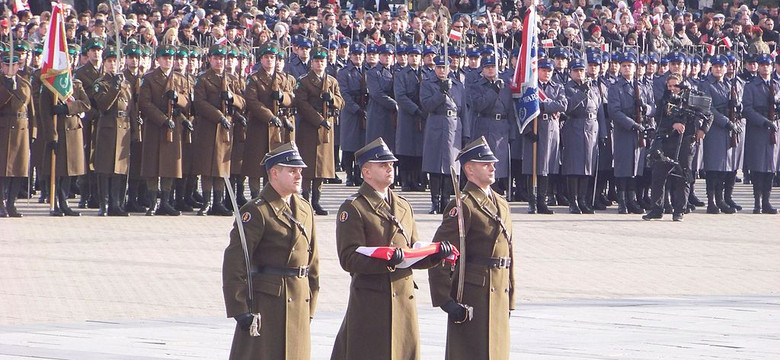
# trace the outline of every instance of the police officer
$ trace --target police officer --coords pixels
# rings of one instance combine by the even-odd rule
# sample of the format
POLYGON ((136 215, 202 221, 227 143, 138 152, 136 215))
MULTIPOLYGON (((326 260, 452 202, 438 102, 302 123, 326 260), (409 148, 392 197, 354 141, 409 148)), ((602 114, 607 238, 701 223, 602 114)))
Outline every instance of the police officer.
POLYGON ((565 86, 565 93, 568 100, 566 113, 567 117, 561 129, 561 174, 566 176, 569 203, 569 212, 573 214, 590 214, 594 213, 591 203, 591 182, 597 169, 599 124, 604 122, 603 105, 598 90, 585 73, 586 64, 581 60, 576 59, 571 63, 570 72, 571 79, 565 86))
POLYGON ((17 73, 19 66, 19 58, 8 53, 3 53, 1 59, 3 76, 0 82, 0 122, 0 147, 5 151, 0 156, 0 217, 22 217, 15 207, 15 203, 18 193, 23 187, 26 178, 29 174, 29 155, 31 140, 37 138, 37 124, 33 121, 35 115, 30 83, 17 73))
POLYGON ((310 70, 311 66, 311 60, 310 62, 312 46, 310 38, 301 37, 297 43, 297 47, 295 53, 296 57, 291 57, 290 61, 286 65, 285 72, 297 79, 307 74, 310 70))
MULTIPOLYGON (((105 44, 98 38, 90 38, 82 48, 82 54, 86 55, 87 61, 84 65, 76 69, 73 75, 77 79, 82 82, 83 88, 90 99, 94 99, 94 85, 98 78, 102 77, 102 52, 105 44)), ((78 181, 80 195, 79 208, 98 208, 97 189, 97 183, 94 174, 91 170, 87 169, 85 174, 79 176, 78 181), (90 196, 94 193, 95 197, 90 196)), ((100 113, 93 102, 90 110, 86 112, 83 117, 84 124, 83 129, 85 159, 89 159, 91 155, 94 121, 95 123, 100 113)))
MULTIPOLYGON (((656 160, 653 166, 652 174, 651 195, 653 203, 653 209, 642 218, 646 220, 659 219, 663 216, 662 204, 665 184, 668 180, 670 184, 669 188, 673 209, 673 221, 682 221, 687 206, 689 183, 692 179, 691 167, 694 142, 703 139, 711 124, 712 119, 703 120, 681 115, 672 111, 668 105, 680 101, 679 97, 681 90, 679 86, 683 80, 681 76, 673 73, 667 77, 668 90, 659 101, 659 108, 664 110, 658 115, 658 134, 655 140, 663 142, 657 148, 661 149, 662 160, 656 160)), ((658 156, 651 153, 651 156, 658 156)))
POLYGON ((450 202, 445 210, 442 223, 434 235, 434 241, 439 242, 446 248, 454 244, 461 251, 457 267, 465 266, 469 277, 476 273, 479 279, 460 280, 457 275, 460 270, 456 267, 454 272, 449 264, 428 269, 432 304, 441 308, 448 314, 447 329, 446 358, 451 360, 466 359, 509 359, 510 341, 509 314, 514 308, 515 290, 513 264, 511 212, 507 201, 490 187, 496 180, 496 164, 501 162, 493 153, 483 136, 463 148, 457 156, 467 180, 461 196, 462 208, 455 207, 455 201, 450 202), (464 226, 465 248, 460 247, 458 217, 463 219, 464 226), (466 281, 460 303, 457 298, 458 282, 466 281))
POLYGON ((223 271, 223 290, 228 317, 233 317, 237 322, 229 359, 309 359, 311 355, 310 334, 310 322, 314 315, 319 286, 319 263, 315 232, 313 211, 309 203, 300 197, 302 177, 301 170, 306 167, 294 143, 288 143, 271 150, 259 164, 265 167, 269 181, 259 196, 240 208, 242 224, 235 223, 230 235, 230 243, 224 252, 223 271), (239 227, 244 228, 254 290, 250 301, 247 292, 247 276, 244 252, 239 227), (250 329, 256 317, 259 336, 252 336, 250 329))
POLYGON ((394 87, 395 97, 399 108, 395 138, 396 155, 399 159, 399 173, 404 191, 425 191, 422 182, 423 131, 427 115, 424 111, 420 102, 420 89, 423 78, 421 58, 421 47, 417 45, 410 45, 406 48, 408 65, 395 75, 394 87))
POLYGON ((733 138, 737 143, 744 126, 741 116, 741 98, 742 92, 741 85, 734 79, 730 80, 726 78, 726 68, 728 61, 724 55, 716 55, 712 60, 711 73, 699 83, 699 88, 712 99, 713 124, 703 141, 704 155, 704 168, 706 172, 707 206, 707 213, 712 214, 724 213, 731 214, 737 211, 724 201, 724 191, 727 173, 736 172, 737 162, 735 158, 737 152, 736 143, 732 143, 733 138))
POLYGON ((294 136, 294 120, 289 117, 280 114, 282 107, 289 108, 293 102, 295 81, 287 81, 288 75, 276 71, 276 63, 279 50, 275 45, 265 45, 259 52, 260 68, 249 78, 246 91, 247 113, 248 117, 247 138, 244 149, 242 174, 249 177, 250 194, 252 198, 256 198, 260 193, 260 178, 266 176, 264 168, 256 165, 265 154, 279 146, 286 140, 292 140, 294 136), (269 139, 269 131, 273 135, 269 139))
POLYGON ((98 216, 126 216, 129 214, 120 206, 125 195, 125 183, 128 172, 130 149, 131 122, 129 114, 133 109, 131 84, 125 79, 120 69, 121 56, 120 49, 108 48, 103 51, 103 65, 104 75, 96 81, 94 101, 100 113, 97 123, 95 135, 95 146, 91 162, 97 175, 100 206, 98 216))
POLYGON ((563 85, 552 81, 554 66, 552 60, 546 58, 539 60, 539 90, 542 95, 540 102, 540 114, 534 121, 538 121, 538 128, 535 134, 533 122, 527 125, 524 131, 523 152, 523 174, 528 176, 530 190, 533 171, 533 143, 537 141, 536 164, 537 187, 538 191, 536 198, 529 198, 528 213, 554 214, 547 206, 546 200, 548 192, 548 177, 559 173, 560 167, 560 128, 559 123, 560 113, 565 111, 568 103, 563 85))
POLYGON ((393 71, 395 49, 392 45, 386 44, 379 47, 379 63, 367 73, 366 80, 369 96, 366 132, 366 143, 371 142, 377 138, 382 137, 388 141, 392 150, 395 146, 395 136, 398 111, 398 104, 394 98, 393 84, 395 75, 393 71))
POLYGON ((468 127, 464 127, 463 121, 465 112, 464 103, 466 98, 465 89, 462 85, 455 83, 449 76, 450 69, 444 56, 439 55, 435 59, 435 75, 425 78, 420 89, 420 101, 422 108, 428 115, 425 123, 422 166, 422 171, 427 172, 430 178, 431 202, 430 214, 440 214, 449 202, 453 190, 450 178, 450 166, 455 163, 455 159, 464 137, 468 139, 470 135, 468 127))
POLYGON ((636 186, 635 177, 643 173, 642 151, 639 140, 644 138, 645 127, 641 119, 636 119, 638 112, 642 117, 652 114, 653 109, 648 101, 651 97, 648 89, 635 83, 636 60, 636 55, 630 52, 624 52, 620 59, 620 76, 616 82, 608 91, 608 109, 613 125, 615 175, 618 191, 618 214, 625 214, 629 212, 639 214, 645 212, 636 201, 636 186), (638 99, 634 92, 637 88, 640 92, 638 99))
POLYGON ((371 359, 382 360, 413 360, 420 359, 419 335, 412 269, 424 269, 432 267, 450 254, 441 251, 415 263, 410 267, 397 267, 405 260, 404 249, 410 249, 419 239, 411 203, 388 189, 394 182, 393 162, 398 161, 380 137, 355 153, 364 181, 357 193, 340 206, 336 228, 336 238, 338 254, 342 268, 352 276, 348 306, 342 325, 336 337, 331 360, 371 359), (393 247, 390 260, 366 256, 357 252, 358 247, 393 247))
POLYGON ((600 75, 602 68, 609 67, 609 58, 607 57, 606 63, 602 63, 603 57, 598 51, 587 54, 587 74, 590 81, 594 82, 594 92, 598 94, 600 101, 600 105, 604 116, 598 118, 598 173, 596 177, 595 196, 593 206, 594 210, 606 210, 608 206, 612 206, 612 202, 607 196, 607 181, 614 185, 614 179, 612 145, 612 125, 609 119, 607 108, 607 90, 609 83, 604 77, 600 75))
POLYGON ((323 181, 335 177, 334 146, 332 126, 344 104, 338 82, 326 73, 327 52, 324 48, 318 47, 313 50, 311 65, 311 70, 304 76, 298 79, 298 84, 295 90, 295 105, 300 113, 300 123, 297 135, 301 145, 301 155, 310 166, 304 170, 303 195, 307 199, 311 193, 311 202, 316 215, 328 215, 327 211, 320 206, 321 189, 323 181))
POLYGON ((780 81, 771 78, 772 66, 772 57, 767 54, 758 55, 758 76, 745 86, 743 98, 744 114, 747 120, 745 158, 745 169, 750 170, 753 187, 754 203, 753 213, 777 214, 777 209, 773 207, 770 201, 773 179, 780 163, 780 137, 778 137, 778 104, 780 104, 780 81))
POLYGON ((511 90, 506 85, 511 79, 512 74, 506 72, 499 75, 495 55, 483 59, 482 76, 467 86, 470 107, 473 112, 472 135, 476 137, 485 137, 487 141, 501 165, 496 168, 495 175, 497 179, 493 186, 495 190, 502 194, 508 187, 510 156, 509 142, 514 138, 517 128, 514 121, 515 113, 511 90))
POLYGON ((182 137, 184 128, 191 132, 193 126, 184 115, 190 105, 186 77, 173 71, 173 58, 176 48, 171 45, 164 45, 157 48, 156 57, 159 67, 143 76, 138 105, 144 120, 142 147, 142 163, 141 176, 146 179, 147 189, 146 198, 150 205, 146 213, 147 216, 160 215, 169 215, 176 216, 181 214, 170 203, 170 196, 174 180, 182 177, 182 137), (157 206, 157 190, 161 190, 160 207, 157 206))
POLYGON ((342 156, 342 167, 347 177, 346 186, 359 186, 361 182, 360 177, 360 169, 354 165, 354 152, 365 145, 365 133, 367 118, 368 91, 366 77, 367 70, 364 66, 365 50, 365 45, 359 42, 350 44, 349 60, 346 66, 338 72, 337 78, 344 102, 344 108, 340 115, 340 132, 342 156))
POLYGON ((245 126, 246 119, 240 115, 245 106, 244 98, 240 92, 240 84, 238 79, 226 70, 226 57, 229 49, 222 45, 211 45, 208 58, 210 69, 200 74, 194 88, 195 109, 197 126, 195 137, 196 150, 194 155, 197 160, 193 165, 193 172, 201 176, 201 184, 204 194, 204 204, 197 215, 208 215, 229 216, 233 213, 224 206, 224 183, 221 178, 229 176, 231 151, 234 140, 234 126, 238 124, 245 126))

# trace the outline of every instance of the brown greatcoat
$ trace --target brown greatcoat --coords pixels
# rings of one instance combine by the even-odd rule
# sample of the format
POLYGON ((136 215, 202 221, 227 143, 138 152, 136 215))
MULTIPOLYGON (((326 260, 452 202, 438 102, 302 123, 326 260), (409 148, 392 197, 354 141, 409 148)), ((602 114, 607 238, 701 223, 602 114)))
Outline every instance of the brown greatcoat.
MULTIPOLYGON (((75 79, 77 79, 81 81, 84 90, 90 100, 94 100, 94 84, 102 75, 102 69, 98 69, 93 66, 91 62, 88 62, 75 70, 73 75, 75 79)), ((85 158, 89 159, 94 140, 93 134, 96 120, 99 116, 99 112, 95 106, 95 105, 92 101, 91 107, 82 117, 84 125, 82 129, 84 138, 85 145, 84 149, 85 153, 85 158)))
MULTIPOLYGON (((388 190, 390 206, 368 183, 363 183, 358 192, 340 206, 336 228, 337 251, 342 268, 352 276, 348 306, 342 325, 336 337, 331 360, 409 360, 420 359, 419 334, 412 268, 388 270, 387 260, 370 257, 357 253, 356 249, 361 246, 390 246, 408 249, 419 239, 412 207, 407 200, 388 190), (401 225, 395 224, 394 219, 401 225)), ((418 270, 437 265, 428 259, 423 259, 412 266, 418 270)))
POLYGON ((139 126, 139 119, 142 119, 138 104, 140 93, 143 73, 133 74, 130 69, 125 69, 123 73, 127 81, 131 84, 133 96, 131 101, 133 104, 132 111, 130 111, 131 131, 132 136, 131 139, 130 152, 129 175, 130 179, 140 179, 142 160, 142 137, 141 128, 144 126, 139 126))
MULTIPOLYGON (((173 130, 173 142, 167 142, 167 136, 169 129, 165 124, 168 119, 168 99, 165 95, 168 89, 168 78, 160 67, 144 75, 140 93, 139 105, 144 121, 142 147, 142 163, 141 176, 145 178, 161 177, 182 178, 182 133, 184 128, 181 122, 186 119, 182 113, 174 119, 175 126, 173 130)), ((190 105, 186 78, 181 74, 171 71, 172 81, 172 88, 178 92, 178 105, 185 114, 190 105)))
MULTIPOLYGON (((194 147, 195 140, 194 139, 195 134, 193 132, 189 134, 192 142, 188 143, 185 140, 182 144, 182 170, 185 177, 193 175, 192 169, 194 160, 195 160, 194 155, 195 150, 194 147)), ((192 91, 193 87, 196 82, 196 78, 190 74, 185 74, 187 81, 187 87, 189 91, 188 95, 190 99, 192 99, 193 94, 192 91)), ((189 112, 186 114, 186 118, 195 124, 193 113, 194 107, 191 100, 191 104, 189 108, 189 112)))
MULTIPOLYGON (((464 280, 464 286, 462 303, 472 306, 474 312, 472 321, 462 324, 456 324, 448 321, 446 359, 451 360, 465 359, 508 360, 510 347, 509 313, 514 307, 514 279, 513 272, 506 268, 496 268, 470 263, 468 259, 481 258, 513 257, 511 250, 512 229, 509 206, 505 199, 491 189, 491 196, 495 203, 479 188, 469 181, 462 192, 462 216, 464 221, 465 239, 465 248, 460 250, 460 259, 467 259, 464 280), (506 228, 506 235, 495 216, 499 217, 506 228)), ((458 269, 451 273, 449 264, 429 269, 429 280, 433 306, 442 306, 450 300, 456 300, 458 277, 458 269)), ((434 237, 434 241, 448 241, 460 249, 457 218, 458 212, 453 199, 444 211, 443 220, 434 237)))
POLYGON ((116 76, 104 75, 95 83, 96 92, 94 96, 94 101, 100 112, 100 116, 97 123, 95 149, 92 156, 91 163, 96 173, 105 174, 115 174, 128 175, 129 166, 131 135, 131 121, 129 116, 134 108, 132 102, 132 88, 130 83, 124 79, 116 86, 116 76))
MULTIPOLYGON (((319 271, 313 211, 309 203, 297 194, 291 196, 290 203, 291 209, 287 210, 285 202, 271 185, 264 187, 259 197, 240 208, 253 270, 262 267, 291 268, 309 265, 309 277, 285 276, 254 272, 253 277, 253 302, 251 312, 261 314, 260 337, 251 337, 247 331, 236 327, 231 351, 230 359, 263 360, 310 359, 310 321, 314 314, 319 287, 319 271), (292 216, 300 225, 295 224, 287 215, 292 216)), ((235 225, 230 235, 230 243, 224 252, 223 273, 223 290, 228 318, 249 312, 247 293, 245 260, 238 230, 235 225)))
MULTIPOLYGON (((246 130, 238 121, 234 122, 235 128, 234 130, 235 140, 232 145, 231 154, 230 175, 240 175, 243 162, 243 155, 246 143, 246 130), (243 134, 243 138, 239 138, 240 133, 243 134)), ((241 77, 235 76, 238 82, 239 94, 245 94, 246 84, 246 80, 241 77)))
MULTIPOLYGON (((68 116, 57 116, 57 126, 54 130, 53 93, 46 86, 41 89, 40 99, 41 103, 38 107, 41 111, 40 116, 43 127, 43 138, 46 143, 53 141, 58 141, 56 160, 56 176, 76 176, 85 174, 88 169, 84 151, 83 123, 79 115, 91 110, 90 102, 82 83, 77 79, 73 79, 73 95, 68 99, 58 99, 58 103, 65 103, 68 107, 68 116)), ((51 151, 44 152, 43 159, 42 175, 51 175, 51 151)))
MULTIPOLYGON (((301 156, 308 167, 303 169, 303 177, 307 179, 320 178, 335 178, 334 143, 333 129, 337 116, 332 115, 327 117, 332 128, 329 132, 330 141, 326 143, 320 143, 318 133, 321 123, 325 118, 322 113, 323 105, 321 98, 323 86, 322 79, 311 70, 307 75, 299 79, 295 94, 294 106, 299 110, 300 122, 296 137, 301 156)), ((328 110, 342 110, 344 103, 337 80, 328 74, 325 90, 331 94, 335 100, 328 110)))
MULTIPOLYGON (((35 109, 35 121, 37 128, 42 129, 43 127, 40 116, 40 96, 42 84, 40 77, 40 69, 36 69, 33 73, 30 79, 32 92, 33 102, 35 109)), ((37 137, 33 142, 31 146, 31 164, 35 167, 38 174, 42 174, 41 169, 43 162, 43 157, 48 154, 44 154, 46 145, 46 140, 41 137, 37 137)))
MULTIPOLYGON (((222 87, 222 77, 211 68, 199 75, 194 90, 195 111, 196 115, 195 144, 195 159, 198 159, 193 164, 193 174, 214 177, 228 177, 230 173, 230 167, 231 151, 233 143, 233 131, 235 124, 228 131, 220 123, 220 118, 226 116, 232 124, 231 116, 223 114, 221 97, 222 87)), ((233 105, 237 111, 243 111, 245 104, 244 99, 240 92, 240 85, 238 79, 227 73, 227 87, 234 95, 233 105)))
POLYGON ((37 138, 37 126, 34 121, 35 115, 30 83, 22 77, 16 75, 15 79, 17 85, 15 91, 7 86, 7 80, 3 77, 4 81, 0 81, 0 177, 27 177, 29 172, 31 139, 37 138))
MULTIPOLYGON (((277 90, 283 93, 283 99, 280 107, 291 107, 294 97, 295 80, 292 76, 278 72, 271 76, 262 68, 255 73, 248 79, 245 98, 247 103, 246 116, 248 121, 247 136, 243 157, 242 175, 254 178, 265 177, 265 167, 260 165, 262 159, 269 150, 268 128, 271 117, 276 116, 282 119, 282 115, 273 113, 273 109, 275 100, 271 99, 272 91, 277 90)), ((294 141, 293 137, 282 126, 282 143, 286 140, 294 141)), ((295 120, 291 118, 290 122, 294 125, 295 120)))

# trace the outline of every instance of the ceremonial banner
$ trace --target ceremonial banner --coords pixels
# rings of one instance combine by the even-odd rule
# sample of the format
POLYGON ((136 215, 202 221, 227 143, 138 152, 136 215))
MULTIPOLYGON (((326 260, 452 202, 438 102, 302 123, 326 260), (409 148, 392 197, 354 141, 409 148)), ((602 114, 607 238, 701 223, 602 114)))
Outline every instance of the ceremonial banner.
POLYGON ((52 3, 52 14, 43 48, 41 72, 40 76, 43 84, 62 100, 66 99, 70 97, 72 93, 71 71, 63 17, 63 4, 59 3, 52 3))
POLYGON ((517 125, 521 134, 525 128, 540 112, 539 105, 538 82, 538 65, 537 61, 538 49, 538 38, 537 17, 534 5, 527 9, 524 20, 521 47, 513 79, 510 85, 512 92, 514 104, 517 114, 517 125))
MULTIPOLYGON (((400 268, 407 268, 413 265, 427 256, 438 252, 440 243, 416 242, 411 249, 404 249, 404 260, 395 267, 400 268)), ((379 259, 388 260, 392 257, 395 247, 385 246, 387 247, 374 247, 360 246, 355 250, 360 254, 379 259)), ((446 258, 445 261, 454 264, 459 255, 458 249, 453 247, 453 254, 446 258)))

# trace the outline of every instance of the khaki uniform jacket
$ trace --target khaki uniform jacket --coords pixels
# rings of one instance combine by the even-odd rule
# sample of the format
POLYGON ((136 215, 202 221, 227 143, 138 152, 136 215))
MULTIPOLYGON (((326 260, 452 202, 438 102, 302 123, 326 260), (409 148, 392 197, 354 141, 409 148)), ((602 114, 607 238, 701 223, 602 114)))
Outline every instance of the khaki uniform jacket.
POLYGON ((133 97, 131 101, 133 105, 130 115, 131 136, 129 174, 130 179, 136 179, 140 178, 142 162, 142 134, 141 129, 144 127, 138 121, 142 118, 139 105, 139 101, 143 74, 139 72, 136 76, 129 69, 125 69, 123 72, 126 79, 131 85, 133 97))
MULTIPOLYGON (((103 75, 101 70, 94 67, 90 62, 87 63, 75 70, 73 76, 82 82, 83 88, 90 100, 94 100, 94 83, 103 75)), ((94 141, 93 132, 95 124, 94 123, 99 116, 99 112, 92 101, 90 110, 85 112, 84 116, 82 117, 84 126, 82 129, 86 147, 84 148, 86 159, 90 158, 90 154, 94 141)))
POLYGON ((118 88, 115 84, 114 76, 104 75, 94 84, 95 90, 94 101, 100 112, 100 116, 97 123, 95 149, 91 161, 93 167, 96 173, 105 174, 116 174, 127 175, 129 170, 131 134, 131 120, 130 115, 134 110, 132 99, 132 84, 126 80, 121 81, 118 88))
MULTIPOLYGON (((332 127, 329 131, 330 143, 320 143, 318 131, 321 123, 325 118, 322 113, 323 103, 321 99, 323 84, 321 78, 311 71, 307 75, 299 79, 295 93, 294 105, 299 111, 300 122, 296 137, 301 156, 308 167, 303 169, 303 176, 308 179, 317 178, 335 178, 334 147, 335 139, 334 135, 336 116, 328 116, 328 120, 332 127)), ((329 110, 342 110, 344 103, 337 80, 328 74, 325 89, 332 94, 334 101, 329 110)))
MULTIPOLYGON (((340 206, 336 228, 337 251, 342 268, 352 276, 348 306, 343 322, 336 338, 331 360, 407 360, 420 359, 419 334, 412 268, 389 271, 386 260, 369 257, 355 252, 359 246, 390 246, 408 248, 418 241, 418 234, 411 203, 389 190, 389 206, 368 183, 363 183, 358 192, 340 206)), ((436 265, 427 259, 423 259, 412 267, 422 269, 436 265)))
POLYGON ((15 90, 7 87, 4 75, 0 83, 0 177, 27 177, 29 171, 31 139, 37 138, 37 126, 34 120, 35 116, 33 101, 31 95, 31 84, 19 76, 15 76, 17 85, 15 90))
MULTIPOLYGON (((296 194, 290 197, 291 210, 272 186, 268 185, 263 190, 260 196, 240 209, 252 268, 264 267, 285 268, 309 266, 309 277, 295 277, 257 273, 253 274, 253 305, 251 312, 261 314, 260 337, 250 337, 248 332, 236 327, 230 359, 274 360, 287 359, 310 359, 310 321, 314 313, 319 287, 319 269, 313 211, 309 203, 296 194)), ((235 225, 230 235, 230 243, 224 252, 223 275, 223 290, 228 318, 249 312, 247 293, 245 260, 238 230, 235 225)))
MULTIPOLYGON (((222 77, 213 70, 209 69, 199 75, 194 90, 194 105, 196 117, 195 142, 195 151, 194 155, 196 160, 193 164, 193 174, 215 177, 228 177, 230 173, 230 164, 235 124, 229 130, 224 128, 219 121, 222 116, 226 116, 231 121, 231 116, 223 114, 221 97, 222 87, 222 77)), ((243 111, 245 104, 238 79, 228 73, 227 87, 234 95, 233 105, 237 111, 243 111)))
MULTIPOLYGON (((43 127, 40 116, 41 113, 40 108, 40 96, 42 84, 40 77, 40 69, 36 69, 33 73, 30 79, 32 92, 33 102, 35 109, 35 123, 38 129, 42 129, 43 127)), ((31 155, 32 165, 38 170, 36 170, 40 175, 44 156, 50 156, 50 154, 44 154, 46 144, 46 140, 39 136, 31 145, 31 155)))
MULTIPOLYGON (((54 126, 53 101, 53 92, 44 86, 41 90, 40 99, 41 103, 38 107, 41 111, 40 116, 43 127, 43 138, 46 143, 53 141, 58 141, 56 160, 56 176, 75 176, 84 174, 88 171, 84 150, 83 123, 80 116, 91 109, 90 102, 82 83, 77 79, 73 79, 73 93, 70 99, 58 99, 58 103, 65 103, 68 107, 68 116, 57 116, 56 130, 54 126)), ((51 175, 51 152, 44 153, 42 174, 51 175)))
MULTIPOLYGON (((247 128, 242 126, 238 121, 234 121, 234 139, 231 150, 230 171, 230 175, 240 175, 243 162, 243 156, 246 143, 246 134, 247 128)), ((239 91, 236 92, 244 96, 246 88, 246 80, 240 76, 232 75, 236 77, 239 91)), ((243 115, 243 110, 241 112, 243 115)))
MULTIPOLYGON (((464 249, 460 249, 460 264, 465 258, 466 262, 462 303, 472 306, 474 311, 472 320, 464 324, 456 324, 448 321, 446 358, 450 360, 465 359, 509 359, 510 342, 509 311, 514 309, 514 289, 513 272, 505 268, 496 268, 470 263, 468 259, 481 258, 512 257, 511 246, 512 230, 509 207, 505 199, 491 189, 491 196, 495 203, 479 188, 469 181, 462 192, 463 214, 458 213, 453 199, 444 211, 443 220, 434 237, 434 241, 448 241, 459 248, 457 216, 463 217, 466 236, 464 249), (496 216, 500 218, 506 230, 504 231, 496 216)), ((450 300, 456 298, 458 278, 458 268, 452 273, 448 264, 429 269, 429 280, 433 306, 442 306, 450 300)))
MULTIPOLYGON (((183 176, 185 177, 193 175, 192 168, 195 159, 194 156, 195 149, 194 148, 195 138, 194 140, 195 133, 193 132, 188 134, 191 141, 189 144, 185 139, 182 144, 182 166, 183 176)), ((192 111, 194 110, 192 90, 196 82, 196 77, 188 73, 183 75, 186 77, 187 84, 187 88, 190 89, 189 96, 191 104, 190 103, 189 112, 185 114, 187 119, 195 124, 194 117, 192 111)), ((183 131, 188 132, 188 129, 183 131)))
MULTIPOLYGON (((144 75, 142 83, 138 105, 144 120, 142 147, 142 164, 141 175, 146 178, 157 177, 182 178, 182 134, 184 130, 182 121, 186 119, 183 113, 174 119, 173 142, 167 142, 167 135, 170 130, 165 124, 168 119, 168 101, 165 95, 168 89, 168 77, 158 68, 144 75)), ((172 71, 172 88, 178 92, 178 105, 184 114, 188 111, 190 104, 188 95, 190 90, 187 86, 186 78, 182 75, 172 71)))
MULTIPOLYGON (((268 129, 270 120, 274 116, 283 117, 273 111, 275 100, 271 99, 272 91, 277 90, 283 93, 283 99, 279 107, 291 107, 294 97, 295 80, 289 75, 278 72, 271 76, 262 68, 251 75, 247 82, 246 95, 247 108, 246 115, 248 121, 247 138, 243 154, 244 162, 241 173, 245 176, 256 178, 265 177, 265 167, 259 165, 261 160, 268 151, 272 150, 269 146, 268 129)), ((290 133, 282 127, 282 143, 289 142, 286 140, 294 140, 294 132, 290 133)), ((294 125, 294 119, 289 120, 294 125)), ((278 146, 282 144, 274 144, 278 146)))

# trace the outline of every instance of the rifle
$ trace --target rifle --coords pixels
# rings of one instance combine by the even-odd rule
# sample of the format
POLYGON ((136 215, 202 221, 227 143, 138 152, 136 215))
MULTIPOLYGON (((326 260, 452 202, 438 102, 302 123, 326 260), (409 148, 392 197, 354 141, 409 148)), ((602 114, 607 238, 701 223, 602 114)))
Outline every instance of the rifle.
MULTIPOLYGON (((642 125, 644 113, 643 115, 642 111, 642 101, 640 92, 639 81, 638 79, 634 79, 634 89, 635 95, 634 93, 635 107, 635 123, 642 125)), ((641 148, 645 147, 645 138, 644 133, 640 132, 638 135, 638 147, 641 148)))
POLYGON ((458 249, 462 255, 458 260, 458 280, 456 294, 456 302, 464 306, 466 310, 466 319, 457 323, 465 322, 471 320, 473 316, 473 307, 462 303, 463 299, 463 292, 465 277, 465 264, 466 266, 465 247, 465 228, 464 221, 462 216, 463 212, 463 207, 461 197, 461 190, 458 176, 455 167, 451 165, 450 168, 450 173, 453 184, 455 199, 455 204, 457 212, 459 243, 458 249))
POLYGON ((141 74, 139 69, 139 74, 135 77, 133 102, 134 104, 134 110, 136 114, 137 129, 138 129, 135 140, 140 143, 143 137, 143 122, 140 109, 138 105, 138 100, 140 96, 141 80, 142 72, 141 74))
MULTIPOLYGON (((366 73, 367 69, 363 69, 361 72, 362 79, 361 80, 361 91, 362 93, 358 95, 358 103, 361 109, 366 110, 368 101, 368 94, 366 80, 366 73)), ((359 126, 361 130, 365 130, 367 125, 367 114, 364 110, 364 114, 360 120, 359 126)))
MULTIPOLYGON (((736 106, 738 101, 736 87, 737 89, 737 79, 736 74, 732 80, 732 84, 730 94, 729 119, 729 121, 735 125, 735 126, 739 126, 738 122, 739 120, 737 115, 736 106)), ((734 148, 738 145, 739 141, 739 134, 735 131, 730 131, 730 140, 729 147, 734 148)))
MULTIPOLYGON (((169 99, 167 106, 167 116, 169 121, 173 121, 173 108, 174 104, 172 99, 169 99)), ((166 92, 173 89, 173 79, 174 71, 171 67, 170 72, 167 81, 166 88, 166 92)), ((172 144, 173 140, 173 129, 169 128, 167 130, 166 141, 172 144)))
MULTIPOLYGON (((393 111, 391 118, 391 120, 393 128, 397 128, 398 116, 398 111, 393 111)), ((394 88, 394 83, 395 71, 393 68, 394 64, 391 64, 387 67, 391 74, 391 83, 394 88)), ((394 91, 390 91, 389 97, 395 100, 395 96, 394 91)))
MULTIPOLYGON (((774 81, 770 77, 769 95, 770 103, 769 101, 768 119, 773 122, 777 120, 776 114, 775 93, 774 81)), ((776 145, 776 130, 770 130, 769 136, 769 140, 770 145, 776 145)))
MULTIPOLYGON (((223 68, 222 74, 221 85, 221 89, 222 93, 228 92, 227 75, 227 64, 223 68)), ((222 100, 221 102, 222 114, 232 123, 232 119, 228 113, 229 105, 227 100, 222 100)), ((231 141, 230 134, 230 129, 226 129, 222 126, 218 125, 218 127, 222 133, 223 142, 229 143, 231 141)))
MULTIPOLYGON (((282 144, 281 132, 281 128, 273 125, 269 123, 268 130, 268 147, 269 151, 274 149, 282 144)), ((277 72, 275 70, 272 82, 272 92, 279 91, 278 80, 277 72)), ((280 105, 278 100, 272 99, 273 102, 272 107, 273 116, 279 116, 279 109, 280 105)))
MULTIPOLYGON (((330 131, 326 128, 322 126, 318 126, 319 142, 321 144, 325 144, 330 142, 330 131)), ((324 69, 323 72, 322 83, 320 97, 322 100, 322 96, 322 95, 326 93, 328 89, 327 86, 328 74, 324 69)), ((322 114, 324 121, 328 121, 328 105, 327 101, 323 100, 322 101, 322 114)))

